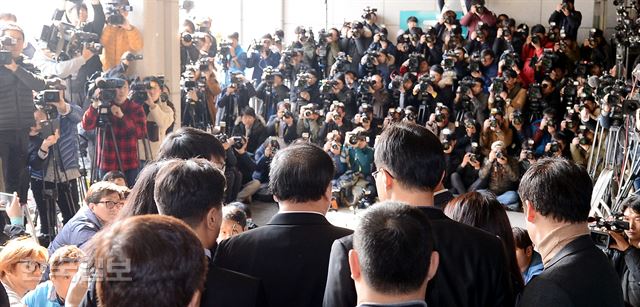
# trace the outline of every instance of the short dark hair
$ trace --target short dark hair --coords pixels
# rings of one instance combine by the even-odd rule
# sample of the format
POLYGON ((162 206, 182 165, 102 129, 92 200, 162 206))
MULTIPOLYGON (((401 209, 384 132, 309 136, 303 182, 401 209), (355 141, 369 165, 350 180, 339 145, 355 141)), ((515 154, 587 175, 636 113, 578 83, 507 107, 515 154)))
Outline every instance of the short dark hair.
POLYGON ((188 305, 196 291, 203 289, 207 269, 206 260, 202 245, 194 232, 184 223, 172 217, 156 215, 144 215, 130 218, 117 222, 108 229, 97 234, 94 241, 96 248, 94 258, 99 274, 96 284, 98 300, 105 306, 184 306, 188 305), (128 264, 127 270, 108 270, 115 264, 123 265, 128 264))
POLYGON ((406 23, 413 22, 419 23, 418 22, 418 18, 415 16, 411 16, 407 18, 406 23))
POLYGON ((162 143, 159 150, 157 160, 177 158, 182 159, 199 158, 210 159, 214 157, 224 160, 226 156, 223 146, 217 138, 211 134, 201 130, 189 127, 183 127, 168 135, 162 143))
POLYGON ((632 210, 636 213, 640 214, 640 196, 636 194, 631 194, 622 202, 621 207, 623 212, 628 208, 632 210))
POLYGON ((307 143, 297 143, 279 151, 275 155, 270 166, 270 178, 269 187, 273 194, 281 201, 291 201, 295 203, 300 203, 320 200, 327 190, 334 175, 335 169, 332 158, 321 148, 315 145, 307 143))
POLYGON ((362 274, 366 283, 375 290, 382 293, 404 294, 419 289, 426 279, 429 269, 431 255, 435 245, 431 225, 428 218, 420 209, 396 202, 382 202, 374 206, 365 212, 354 232, 353 247, 357 252, 362 274))
POLYGON ((125 176, 122 172, 117 170, 113 170, 108 172, 103 176, 102 181, 114 182, 117 179, 124 179, 126 182, 126 178, 125 176))
POLYGON ((409 123, 400 123, 388 127, 381 134, 375 145, 375 163, 378 168, 385 168, 396 180, 407 188, 428 191, 433 191, 440 182, 445 169, 445 163, 443 147, 438 137, 424 127, 409 123))
POLYGON ((228 205, 223 208, 223 219, 232 221, 240 225, 243 229, 246 227, 247 221, 247 216, 245 212, 243 210, 236 206, 235 206, 228 205))
POLYGON ((119 186, 111 182, 105 181, 101 181, 95 183, 90 186, 86 194, 85 199, 86 204, 92 203, 96 204, 104 197, 111 194, 118 194, 122 200, 125 198, 124 194, 128 192, 128 188, 119 186))
POLYGON ((160 214, 173 216, 182 220, 193 227, 198 226, 211 208, 221 209, 226 182, 223 172, 206 159, 191 159, 187 160, 175 159, 164 162, 157 174, 154 190, 154 198, 160 214))
POLYGON ((531 246, 532 248, 533 244, 533 243, 529 235, 527 230, 519 227, 513 227, 512 229, 515 246, 517 248, 521 249, 525 249, 531 246))
POLYGON ((518 191, 520 198, 524 201, 530 201, 536 211, 543 216, 552 218, 560 222, 567 222, 571 223, 586 222, 588 217, 593 186, 591 179, 585 169, 572 162, 562 158, 544 158, 531 165, 522 178, 518 191))

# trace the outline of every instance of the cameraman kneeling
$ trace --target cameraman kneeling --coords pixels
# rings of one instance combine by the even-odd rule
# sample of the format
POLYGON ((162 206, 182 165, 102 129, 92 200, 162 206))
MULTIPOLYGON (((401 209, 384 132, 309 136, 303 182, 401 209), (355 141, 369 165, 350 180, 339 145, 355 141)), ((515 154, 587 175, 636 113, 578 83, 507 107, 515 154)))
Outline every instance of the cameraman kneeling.
POLYGON ((624 301, 631 306, 640 306, 640 206, 640 196, 633 194, 623 201, 622 205, 624 218, 629 224, 629 229, 624 231, 624 235, 621 233, 609 231, 610 237, 616 241, 610 247, 609 252, 615 267, 621 279, 624 301))
POLYGON ((352 206, 357 204, 360 199, 365 195, 365 189, 372 189, 372 173, 374 153, 373 149, 367 144, 367 139, 362 133, 361 128, 357 128, 353 131, 346 134, 344 145, 343 152, 347 159, 349 167, 348 171, 338 179, 340 186, 348 197, 346 198, 352 206))

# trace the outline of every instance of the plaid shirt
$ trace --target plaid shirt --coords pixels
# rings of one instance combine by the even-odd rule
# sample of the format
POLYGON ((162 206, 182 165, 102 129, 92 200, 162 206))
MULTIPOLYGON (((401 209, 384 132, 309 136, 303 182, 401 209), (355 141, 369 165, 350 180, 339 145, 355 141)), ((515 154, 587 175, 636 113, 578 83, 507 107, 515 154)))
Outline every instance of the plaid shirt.
MULTIPOLYGON (((136 169, 139 167, 138 146, 138 140, 143 138, 146 131, 146 117, 143 107, 127 99, 120 107, 123 111, 124 117, 120 119, 112 115, 108 115, 117 144, 122 165, 122 171, 136 169)), ((100 145, 102 142, 100 136, 97 136, 96 144, 98 152, 97 160, 97 164, 101 170, 106 171, 119 170, 114 144, 109 130, 105 131, 104 150, 100 145)), ((94 107, 89 107, 85 113, 82 120, 82 125, 85 130, 90 130, 96 128, 98 119, 98 112, 94 107)))

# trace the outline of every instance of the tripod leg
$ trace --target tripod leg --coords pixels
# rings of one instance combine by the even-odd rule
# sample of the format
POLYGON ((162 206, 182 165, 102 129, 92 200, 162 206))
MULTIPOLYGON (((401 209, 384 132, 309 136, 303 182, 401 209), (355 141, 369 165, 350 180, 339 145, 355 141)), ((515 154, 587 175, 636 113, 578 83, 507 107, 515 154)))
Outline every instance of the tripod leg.
POLYGON ((122 172, 124 172, 122 165, 122 160, 121 162, 120 154, 117 142, 113 129, 111 125, 108 125, 107 127, 110 132, 111 139, 114 145, 115 153, 116 153, 116 157, 119 169, 122 172))

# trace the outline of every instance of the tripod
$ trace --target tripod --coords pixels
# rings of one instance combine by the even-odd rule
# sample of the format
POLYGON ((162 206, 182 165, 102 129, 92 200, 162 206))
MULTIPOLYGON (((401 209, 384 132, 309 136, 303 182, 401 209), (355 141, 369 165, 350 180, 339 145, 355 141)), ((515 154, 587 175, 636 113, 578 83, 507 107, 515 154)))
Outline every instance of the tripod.
POLYGON ((102 158, 105 151, 106 137, 109 136, 112 143, 114 147, 116 159, 118 164, 118 170, 123 171, 122 163, 118 146, 113 129, 112 124, 109 118, 110 113, 108 110, 108 108, 103 111, 102 106, 99 110, 99 115, 98 124, 96 128, 96 132, 97 140, 99 144, 95 148, 95 153, 91 168, 91 182, 94 183, 101 180, 99 177, 98 168, 99 168, 98 157, 102 158))
POLYGON ((189 120, 182 123, 187 126, 206 131, 210 127, 212 122, 209 116, 209 111, 206 106, 203 106, 202 102, 206 102, 206 98, 203 94, 201 90, 196 90, 197 100, 186 98, 185 102, 186 102, 184 111, 183 112, 182 118, 188 118, 189 120))

